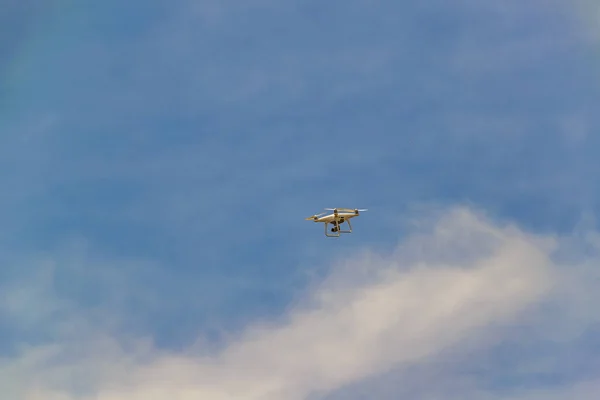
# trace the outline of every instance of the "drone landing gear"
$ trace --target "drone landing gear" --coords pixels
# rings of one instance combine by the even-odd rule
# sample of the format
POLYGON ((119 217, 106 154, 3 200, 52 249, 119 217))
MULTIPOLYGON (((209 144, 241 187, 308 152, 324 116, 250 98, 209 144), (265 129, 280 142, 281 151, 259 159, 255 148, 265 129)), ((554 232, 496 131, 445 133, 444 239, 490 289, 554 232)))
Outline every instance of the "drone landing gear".
POLYGON ((349 228, 348 230, 342 230, 341 227, 342 223, 343 225, 343 221, 340 223, 336 223, 338 222, 331 223, 334 227, 330 229, 333 234, 329 234, 328 231, 328 227, 329 223, 325 223, 325 235, 328 237, 340 237, 341 233, 352 233, 352 227, 350 221, 351 220, 346 220, 347 224, 348 224, 349 228))

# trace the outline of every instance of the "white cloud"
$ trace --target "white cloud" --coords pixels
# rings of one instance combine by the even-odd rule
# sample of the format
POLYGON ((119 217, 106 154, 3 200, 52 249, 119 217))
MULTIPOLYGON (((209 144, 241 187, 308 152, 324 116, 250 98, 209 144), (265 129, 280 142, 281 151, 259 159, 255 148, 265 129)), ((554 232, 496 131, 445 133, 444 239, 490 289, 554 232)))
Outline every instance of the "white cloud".
POLYGON ((591 0, 578 0, 573 3, 574 7, 577 7, 583 33, 595 46, 600 39, 600 30, 598 29, 600 20, 600 5, 597 1, 591 0))
MULTIPOLYGON (((560 241, 524 233, 513 226, 496 226, 481 216, 465 209, 458 209, 443 215, 429 231, 427 224, 416 234, 404 241, 391 256, 368 253, 335 266, 328 277, 314 286, 277 321, 259 321, 232 337, 221 350, 210 347, 200 338, 196 346, 178 353, 157 349, 144 340, 128 340, 110 334, 99 325, 79 336, 70 331, 69 340, 23 350, 18 358, 6 359, 1 364, 0 390, 23 399, 43 398, 116 400, 193 399, 230 400, 304 399, 315 393, 328 393, 398 368, 435 362, 444 352, 478 348, 502 340, 500 327, 524 322, 523 317, 563 287, 559 272, 550 256, 560 241)), ((597 313, 580 313, 578 319, 589 320, 597 313)), ((572 288, 577 279, 573 278, 565 288, 572 288)))

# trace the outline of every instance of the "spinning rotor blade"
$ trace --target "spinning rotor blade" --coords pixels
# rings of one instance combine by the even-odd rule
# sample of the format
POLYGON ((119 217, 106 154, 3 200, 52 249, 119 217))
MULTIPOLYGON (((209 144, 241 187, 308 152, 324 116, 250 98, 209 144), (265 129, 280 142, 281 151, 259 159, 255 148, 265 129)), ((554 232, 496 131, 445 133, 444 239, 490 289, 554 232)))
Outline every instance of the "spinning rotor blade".
POLYGON ((363 211, 368 211, 368 209, 358 209, 340 208, 335 209, 333 208, 325 208, 325 210, 338 211, 350 212, 363 211))
POLYGON ((335 208, 326 208, 325 210, 333 211, 335 217, 337 217, 340 210, 341 209, 335 208))
POLYGON ((326 213, 319 213, 321 214, 316 214, 309 217, 305 218, 305 220, 312 220, 321 216, 325 214, 326 213))

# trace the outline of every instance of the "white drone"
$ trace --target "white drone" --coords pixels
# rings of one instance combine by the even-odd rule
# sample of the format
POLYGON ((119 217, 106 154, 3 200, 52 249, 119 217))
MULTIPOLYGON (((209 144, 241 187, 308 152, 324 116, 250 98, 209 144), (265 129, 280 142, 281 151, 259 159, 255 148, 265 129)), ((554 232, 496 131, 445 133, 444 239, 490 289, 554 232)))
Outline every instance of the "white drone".
POLYGON ((361 211, 367 211, 367 209, 358 209, 336 208, 324 208, 334 212, 330 214, 322 213, 306 218, 306 220, 311 220, 325 224, 325 235, 328 237, 339 237, 341 233, 352 233, 352 227, 350 221, 351 218, 359 216, 361 211), (346 221, 350 230, 341 230, 341 225, 346 221), (330 223, 335 226, 331 230, 332 234, 328 234, 328 226, 330 223))

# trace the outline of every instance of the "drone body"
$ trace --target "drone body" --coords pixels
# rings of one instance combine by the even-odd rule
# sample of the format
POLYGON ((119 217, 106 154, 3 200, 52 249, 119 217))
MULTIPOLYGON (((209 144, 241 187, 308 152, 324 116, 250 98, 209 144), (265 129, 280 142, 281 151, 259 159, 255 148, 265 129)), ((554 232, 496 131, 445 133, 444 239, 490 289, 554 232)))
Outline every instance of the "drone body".
POLYGON ((325 223, 325 235, 328 237, 339 237, 343 233, 352 233, 352 228, 350 219, 359 216, 361 211, 368 211, 364 209, 330 208, 324 209, 334 211, 330 214, 323 213, 306 218, 306 220, 313 220, 314 222, 325 223), (341 226, 343 223, 347 223, 349 230, 342 230, 341 226), (328 225, 330 224, 334 225, 331 229, 332 234, 328 234, 328 225))

